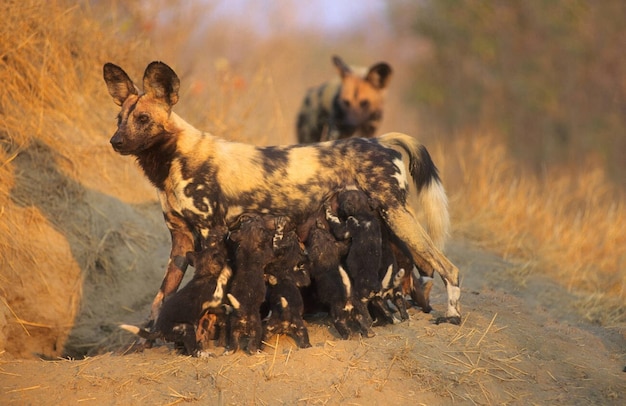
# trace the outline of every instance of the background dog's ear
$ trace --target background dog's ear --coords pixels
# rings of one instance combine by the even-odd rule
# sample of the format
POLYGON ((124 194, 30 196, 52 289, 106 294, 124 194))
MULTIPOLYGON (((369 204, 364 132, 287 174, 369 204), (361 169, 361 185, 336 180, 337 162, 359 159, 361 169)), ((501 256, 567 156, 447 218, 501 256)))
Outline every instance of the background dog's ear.
POLYGON ((192 251, 188 251, 186 254, 186 258, 189 264, 195 268, 196 266, 196 260, 197 256, 196 252, 192 251))
POLYGON ((103 67, 103 76, 109 92, 113 98, 116 104, 121 106, 126 99, 132 94, 139 94, 137 89, 127 74, 120 67, 110 63, 106 63, 103 67))
POLYGON ((365 80, 372 84, 376 88, 381 89, 385 88, 388 84, 391 77, 392 72, 392 68, 386 63, 382 62, 374 65, 370 68, 365 78, 365 80))
POLYGON ((335 66, 338 70, 342 78, 352 73, 352 71, 350 67, 338 56, 334 55, 332 58, 332 61, 335 66))
POLYGON ((179 96, 180 80, 174 71, 167 65, 158 61, 154 61, 148 65, 144 74, 143 81, 144 93, 161 100, 171 107, 177 103, 179 96))

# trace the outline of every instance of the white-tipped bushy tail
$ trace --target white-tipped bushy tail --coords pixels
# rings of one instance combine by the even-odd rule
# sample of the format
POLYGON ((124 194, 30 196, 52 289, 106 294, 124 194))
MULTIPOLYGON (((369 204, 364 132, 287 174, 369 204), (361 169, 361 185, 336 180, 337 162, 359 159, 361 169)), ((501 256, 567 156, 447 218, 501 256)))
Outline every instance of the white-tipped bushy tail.
POLYGON ((425 218, 425 224, 429 235, 436 247, 443 250, 450 232, 450 221, 448 209, 448 199, 444 188, 439 179, 434 179, 431 183, 423 188, 419 193, 419 197, 425 218))

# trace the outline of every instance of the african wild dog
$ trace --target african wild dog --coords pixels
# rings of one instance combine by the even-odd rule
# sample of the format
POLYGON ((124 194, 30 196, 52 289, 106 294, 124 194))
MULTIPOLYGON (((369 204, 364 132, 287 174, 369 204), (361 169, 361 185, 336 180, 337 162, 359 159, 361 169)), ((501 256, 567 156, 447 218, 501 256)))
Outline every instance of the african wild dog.
POLYGON ((326 211, 326 218, 333 234, 338 240, 350 240, 348 252, 345 258, 345 264, 347 272, 351 279, 354 299, 363 302, 366 306, 371 300, 374 307, 384 306, 380 295, 382 286, 379 277, 379 271, 382 265, 382 254, 383 246, 381 225, 378 219, 378 215, 369 205, 367 197, 364 193, 358 190, 344 190, 337 193, 337 214, 333 213, 327 206, 326 211))
POLYGON ((341 239, 350 239, 350 248, 345 260, 346 266, 349 274, 352 279, 356 298, 367 303, 377 319, 377 324, 399 322, 408 318, 400 287, 405 271, 398 267, 392 248, 393 243, 389 231, 380 218, 375 208, 371 206, 369 200, 365 194, 358 190, 344 190, 337 194, 338 208, 336 215, 327 209, 326 213, 327 219, 335 236, 341 239), (388 300, 392 301, 400 314, 400 320, 396 319, 387 303, 388 300))
POLYGON ((232 272, 228 264, 225 240, 228 229, 224 226, 217 226, 212 229, 204 243, 204 248, 199 252, 187 252, 187 260, 196 268, 193 277, 181 290, 170 296, 165 300, 155 324, 152 332, 134 326, 123 324, 120 327, 145 339, 154 340, 158 338, 183 345, 186 354, 197 356, 203 348, 204 340, 196 335, 203 315, 209 313, 218 318, 226 318, 226 308, 223 304, 224 293, 232 272))
POLYGON ((367 69, 353 69, 337 56, 333 56, 332 61, 340 76, 332 81, 327 82, 318 87, 309 89, 307 92, 297 118, 298 143, 308 143, 347 138, 352 136, 373 137, 382 119, 384 94, 391 77, 392 69, 387 63, 381 62, 374 65, 367 69))
POLYGON ((355 325, 358 331, 365 337, 371 337, 375 335, 371 327, 372 322, 365 303, 355 299, 350 278, 340 261, 348 251, 348 243, 344 241, 337 241, 331 233, 324 214, 320 213, 316 219, 316 223, 309 231, 305 244, 309 258, 311 274, 319 301, 329 307, 329 313, 335 327, 341 338, 348 339, 352 330, 350 326, 355 325))
POLYGON ((274 259, 265 267, 265 276, 268 287, 268 300, 270 307, 270 314, 266 322, 264 332, 264 341, 268 341, 269 337, 275 334, 286 334, 291 336, 300 348, 306 348, 311 346, 307 330, 303 320, 304 304, 300 288, 309 286, 311 282, 307 264, 308 260, 295 229, 295 224, 287 217, 281 216, 275 218, 274 259))
POLYGON ((265 300, 266 290, 264 275, 265 268, 273 256, 273 249, 272 244, 274 233, 267 229, 265 221, 261 216, 252 214, 243 214, 240 219, 238 227, 230 232, 229 239, 236 244, 234 264, 234 273, 227 296, 233 308, 229 323, 229 340, 228 347, 229 351, 235 352, 242 347, 243 342, 247 339, 247 348, 249 353, 253 353, 260 349, 262 337, 261 306, 265 300))
POLYGON ((117 130, 110 140, 113 149, 123 155, 134 155, 149 180, 157 188, 166 223, 171 233, 172 248, 164 280, 153 302, 150 320, 154 320, 165 297, 176 291, 187 267, 186 252, 196 250, 214 224, 230 224, 243 212, 254 212, 289 216, 298 224, 315 214, 331 194, 347 185, 354 185, 368 195, 391 230, 409 249, 415 264, 429 276, 438 271, 446 285, 448 298, 445 321, 460 324, 459 300, 460 294, 458 270, 440 251, 445 241, 449 226, 447 198, 436 168, 426 148, 412 137, 397 132, 370 139, 352 138, 316 144, 261 147, 227 141, 196 129, 171 110, 178 100, 179 79, 172 69, 162 62, 151 62, 145 70, 141 95, 126 73, 119 67, 110 63, 104 65, 103 72, 109 93, 121 109, 118 115, 117 130), (423 212, 428 232, 422 227, 416 216, 423 212))

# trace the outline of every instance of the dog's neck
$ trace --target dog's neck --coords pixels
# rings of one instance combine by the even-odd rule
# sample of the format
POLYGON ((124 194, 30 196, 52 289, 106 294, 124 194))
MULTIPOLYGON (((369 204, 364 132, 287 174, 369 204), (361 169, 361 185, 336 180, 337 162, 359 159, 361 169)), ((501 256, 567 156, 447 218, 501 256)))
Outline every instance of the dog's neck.
POLYGON ((163 128, 163 133, 160 141, 136 155, 139 164, 143 170, 146 176, 154 186, 160 190, 165 190, 165 183, 170 171, 173 160, 181 151, 185 154, 185 149, 191 149, 198 139, 203 136, 210 136, 197 129, 180 117, 176 113, 172 112, 167 123, 163 128))

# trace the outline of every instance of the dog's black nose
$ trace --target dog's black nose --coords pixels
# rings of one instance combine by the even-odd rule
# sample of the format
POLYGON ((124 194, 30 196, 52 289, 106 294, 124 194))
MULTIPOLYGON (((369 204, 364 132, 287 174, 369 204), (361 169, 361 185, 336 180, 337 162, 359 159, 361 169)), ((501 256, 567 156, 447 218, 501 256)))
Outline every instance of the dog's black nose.
POLYGON ((122 147, 123 143, 122 137, 118 136, 120 135, 116 133, 110 140, 110 142, 114 149, 116 150, 122 147))

